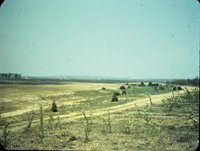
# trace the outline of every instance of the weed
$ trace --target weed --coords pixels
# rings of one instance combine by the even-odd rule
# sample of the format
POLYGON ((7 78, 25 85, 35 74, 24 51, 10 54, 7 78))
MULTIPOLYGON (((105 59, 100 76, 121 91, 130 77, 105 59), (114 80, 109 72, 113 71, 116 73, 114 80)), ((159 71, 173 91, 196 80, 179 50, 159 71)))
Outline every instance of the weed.
POLYGON ((57 120, 56 127, 59 127, 60 131, 62 128, 60 120, 60 116, 58 115, 57 115, 57 120))
POLYGON ((146 125, 148 125, 150 120, 151 120, 151 118, 147 112, 144 112, 143 117, 144 115, 144 119, 146 123, 146 125))
POLYGON ((107 118, 108 131, 110 134, 112 132, 111 125, 110 112, 108 112, 108 120, 107 118))
POLYGON ((193 129, 194 128, 198 128, 199 126, 199 122, 197 118, 195 116, 194 112, 190 109, 188 110, 187 110, 189 114, 188 117, 189 120, 191 121, 193 129))
POLYGON ((48 127, 50 127, 48 128, 54 129, 54 122, 53 115, 50 111, 49 113, 48 127))
POLYGON ((83 117, 84 115, 85 123, 85 130, 84 128, 85 132, 85 141, 88 142, 89 140, 89 133, 91 133, 92 129, 91 128, 92 122, 90 118, 86 116, 85 112, 83 111, 82 110, 83 117))
POLYGON ((110 112, 108 111, 107 117, 108 116, 107 120, 104 119, 104 122, 107 128, 107 132, 110 133, 112 133, 112 129, 110 116, 110 112))
POLYGON ((110 114, 109 110, 107 114, 107 118, 108 119, 104 118, 103 119, 102 132, 105 133, 112 133, 112 127, 110 115, 110 114))
POLYGON ((146 95, 148 96, 150 103, 150 105, 153 105, 152 100, 149 94, 146 95))
POLYGON ((187 87, 185 87, 186 95, 185 97, 189 99, 194 99, 195 95, 193 95, 193 93, 195 90, 192 92, 187 89, 187 87))
POLYGON ((44 118, 43 107, 41 104, 40 109, 40 131, 41 133, 40 137, 43 138, 44 138, 44 118))
POLYGON ((27 131, 31 128, 31 126, 33 120, 34 114, 34 110, 32 110, 32 112, 29 118, 29 122, 26 128, 26 132, 27 131))
POLYGON ((151 118, 148 113, 151 109, 150 108, 147 104, 145 107, 145 110, 143 114, 143 117, 146 123, 146 125, 148 125, 151 119, 151 118))
POLYGON ((172 111, 174 107, 178 105, 178 101, 176 100, 179 100, 179 97, 175 97, 174 94, 174 93, 173 91, 173 95, 170 97, 163 99, 162 102, 165 108, 164 107, 164 111, 167 111, 168 113, 172 111))
POLYGON ((133 123, 132 118, 128 113, 127 115, 126 113, 125 118, 127 120, 123 121, 123 132, 126 134, 131 134, 133 126, 133 123))
POLYGON ((9 123, 7 122, 4 127, 3 130, 3 143, 4 147, 7 147, 8 143, 8 137, 9 133, 8 128, 9 123))
POLYGON ((138 117, 141 117, 141 113, 139 109, 138 108, 137 104, 134 104, 136 108, 138 117))

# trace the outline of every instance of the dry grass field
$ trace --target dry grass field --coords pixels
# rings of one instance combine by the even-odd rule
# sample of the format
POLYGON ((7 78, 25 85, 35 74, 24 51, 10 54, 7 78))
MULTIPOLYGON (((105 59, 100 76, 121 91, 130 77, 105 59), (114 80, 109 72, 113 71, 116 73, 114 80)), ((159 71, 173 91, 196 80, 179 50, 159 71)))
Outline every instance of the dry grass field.
POLYGON ((7 149, 32 150, 32 149, 39 150, 134 150, 138 151, 145 150, 163 150, 182 150, 185 151, 197 149, 199 138, 199 89, 192 87, 183 88, 183 90, 178 91, 174 91, 170 85, 163 84, 157 87, 138 86, 134 83, 127 85, 123 83, 106 83, 67 82, 60 84, 22 84, 18 83, 6 84, 0 84, 0 130, 1 144, 7 149), (116 102, 111 101, 114 93, 119 92, 122 85, 124 85, 126 94, 120 94, 116 102), (59 112, 51 112, 51 108, 54 100, 56 104, 59 112))

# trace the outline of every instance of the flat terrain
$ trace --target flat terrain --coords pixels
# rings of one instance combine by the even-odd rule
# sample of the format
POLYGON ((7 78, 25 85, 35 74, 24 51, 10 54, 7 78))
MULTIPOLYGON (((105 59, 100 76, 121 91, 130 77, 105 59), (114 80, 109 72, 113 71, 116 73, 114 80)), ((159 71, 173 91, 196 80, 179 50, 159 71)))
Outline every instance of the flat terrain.
POLYGON ((116 83, 102 83, 66 82, 62 84, 28 84, 1 84, 0 87, 1 141, 4 146, 9 149, 58 149, 73 150, 77 149, 82 150, 194 150, 198 144, 198 123, 199 111, 198 106, 199 102, 197 97, 198 89, 193 87, 188 87, 178 91, 173 91, 173 87, 162 83, 159 87, 137 86, 136 83, 132 84, 116 83), (118 102, 111 102, 114 93, 122 91, 118 88, 124 84, 126 93, 118 96, 118 102), (53 100, 57 103, 58 112, 50 112, 53 100), (5 131, 9 132, 5 139, 5 131), (7 129, 5 130, 6 123, 9 123, 7 129), (39 109, 42 105, 42 110, 39 109), (161 144, 159 147, 157 144, 161 144))

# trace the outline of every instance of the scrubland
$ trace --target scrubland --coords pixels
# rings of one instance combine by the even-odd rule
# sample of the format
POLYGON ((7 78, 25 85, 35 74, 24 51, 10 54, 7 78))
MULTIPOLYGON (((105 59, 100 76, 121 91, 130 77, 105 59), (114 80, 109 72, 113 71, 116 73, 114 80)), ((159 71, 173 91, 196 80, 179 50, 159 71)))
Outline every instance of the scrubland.
POLYGON ((196 149, 199 143, 199 88, 195 87, 182 87, 182 90, 173 90, 173 86, 168 84, 163 83, 158 86, 138 86, 140 83, 102 83, 66 82, 58 85, 54 84, 30 84, 28 85, 16 83, 10 84, 0 84, 0 132, 1 144, 7 149, 30 150, 133 150, 138 151, 145 150, 172 150, 192 151, 196 149), (120 93, 117 97, 119 101, 113 102, 111 100, 115 92, 121 92, 124 91, 127 93, 120 93), (56 103, 58 112, 51 112, 52 102, 56 103), (126 89, 119 89, 123 85, 126 89))

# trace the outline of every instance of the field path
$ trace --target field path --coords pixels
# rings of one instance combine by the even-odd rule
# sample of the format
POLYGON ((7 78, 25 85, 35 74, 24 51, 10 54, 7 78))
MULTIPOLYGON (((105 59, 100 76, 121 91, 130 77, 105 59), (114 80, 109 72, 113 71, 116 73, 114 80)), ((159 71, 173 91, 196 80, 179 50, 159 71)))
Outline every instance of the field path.
MULTIPOLYGON (((97 109, 89 111, 85 111, 86 114, 90 114, 91 111, 92 115, 93 116, 100 116, 108 113, 108 110, 110 114, 111 113, 120 112, 128 109, 135 108, 137 104, 137 107, 141 107, 145 105, 150 103, 149 97, 148 96, 145 98, 137 99, 131 102, 130 102, 123 104, 110 107, 100 108, 102 109, 97 109)), ((73 113, 65 115, 62 115, 59 117, 63 118, 62 122, 71 121, 81 118, 83 118, 83 117, 82 113, 78 112, 80 113, 73 113)), ((172 92, 163 94, 155 95, 150 95, 151 99, 153 104, 157 104, 162 102, 161 101, 163 98, 173 96, 172 92)), ((174 96, 177 96, 182 94, 186 91, 181 90, 183 91, 176 92, 175 91, 174 96)))
MULTIPOLYGON (((134 100, 130 102, 119 105, 108 107, 103 108, 99 109, 96 109, 88 111, 83 111, 87 114, 85 115, 90 115, 90 111, 91 112, 93 117, 95 117, 103 115, 108 113, 109 110, 109 113, 112 113, 124 111, 128 109, 135 108, 137 104, 137 107, 141 107, 145 105, 150 103, 149 97, 147 96, 146 98, 142 98, 134 100)), ((83 116, 82 112, 73 112, 71 113, 60 115, 60 122, 64 123, 66 122, 73 121, 78 119, 83 118, 83 116)), ((155 104, 161 103, 161 100, 166 97, 169 97, 173 95, 171 91, 170 93, 166 93, 157 95, 150 95, 152 103, 155 104)), ((29 121, 24 121, 26 122, 15 123, 17 124, 12 125, 11 129, 14 130, 18 130, 26 127, 28 122, 29 121)), ((181 91, 175 92, 174 91, 174 96, 177 96, 182 94, 186 91, 182 90, 181 91)), ((34 120, 32 124, 33 125, 38 124, 39 122, 39 120, 34 120)), ((50 117, 45 117, 44 119, 46 122, 49 118, 50 117)), ((56 119, 58 117, 56 116, 52 117, 56 119)), ((190 91, 193 88, 189 88, 190 91)))

